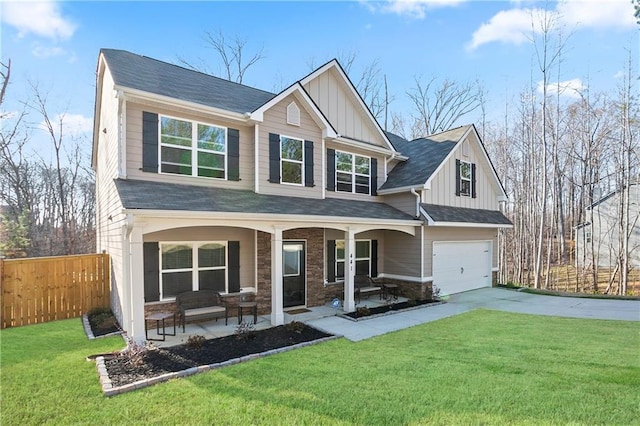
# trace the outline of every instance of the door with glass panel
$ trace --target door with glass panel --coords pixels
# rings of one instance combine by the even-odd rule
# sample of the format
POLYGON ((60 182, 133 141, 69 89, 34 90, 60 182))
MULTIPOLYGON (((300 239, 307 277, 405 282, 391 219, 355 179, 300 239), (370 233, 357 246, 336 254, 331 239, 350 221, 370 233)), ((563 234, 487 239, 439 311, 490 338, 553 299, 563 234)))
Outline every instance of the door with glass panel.
POLYGON ((283 244, 283 307, 303 306, 306 302, 306 270, 305 265, 306 261, 305 254, 305 242, 301 241, 285 241, 283 244))

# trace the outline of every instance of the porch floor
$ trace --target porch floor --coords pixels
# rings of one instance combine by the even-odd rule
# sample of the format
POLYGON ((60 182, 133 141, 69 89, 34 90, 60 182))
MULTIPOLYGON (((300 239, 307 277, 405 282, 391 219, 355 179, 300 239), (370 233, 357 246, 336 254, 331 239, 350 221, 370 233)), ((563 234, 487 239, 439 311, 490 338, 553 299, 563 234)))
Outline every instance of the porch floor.
MULTIPOLYGON (((238 326, 238 321, 237 317, 228 317, 228 325, 225 325, 224 319, 213 320, 205 322, 199 322, 187 323, 184 334, 181 326, 176 326, 176 336, 167 335, 165 341, 159 341, 151 340, 150 343, 157 347, 167 347, 179 345, 187 342, 188 338, 193 335, 198 335, 203 336, 207 339, 218 338, 234 334, 238 326)), ((342 306, 338 309, 334 308, 330 302, 322 306, 307 308, 309 312, 305 312, 296 314, 288 314, 286 309, 284 313, 284 324, 294 321, 306 322, 343 313, 342 306)), ((373 295, 368 298, 363 298, 359 304, 356 304, 356 308, 366 306, 372 308, 386 304, 384 300, 380 300, 378 296, 373 295)), ((255 330, 262 330, 272 327, 269 314, 265 315, 258 315, 255 330)), ((155 324, 149 323, 148 337, 153 338, 163 338, 156 333, 155 324)), ((242 320, 252 322, 253 316, 244 314, 242 320)), ((166 332, 173 333, 173 325, 167 325, 166 332)), ((399 296, 398 302, 402 302, 408 299, 399 296)), ((290 312, 297 308, 290 308, 290 312)))

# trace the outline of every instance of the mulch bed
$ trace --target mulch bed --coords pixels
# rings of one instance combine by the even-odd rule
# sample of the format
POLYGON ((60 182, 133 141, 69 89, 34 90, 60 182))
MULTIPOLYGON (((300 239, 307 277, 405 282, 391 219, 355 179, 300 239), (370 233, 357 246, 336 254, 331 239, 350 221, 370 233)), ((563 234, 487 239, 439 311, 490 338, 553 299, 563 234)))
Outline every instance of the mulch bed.
POLYGON ((131 358, 123 355, 116 356, 110 359, 105 358, 105 363, 108 374, 113 386, 121 386, 167 373, 176 372, 199 366, 214 364, 249 355, 333 336, 306 325, 300 329, 293 331, 285 325, 239 335, 231 335, 225 337, 199 341, 200 345, 196 344, 184 344, 172 347, 162 348, 154 348, 144 351, 132 362, 131 358))
POLYGON ((88 322, 94 337, 99 337, 114 333, 119 332, 120 328, 115 318, 110 310, 101 310, 99 311, 90 312, 87 316, 88 322))
POLYGON ((364 315, 362 314, 364 310, 357 310, 354 312, 344 314, 344 315, 354 319, 363 318, 370 316, 386 313, 392 311, 398 311, 409 308, 413 308, 413 307, 431 304, 441 303, 441 300, 418 300, 409 302, 409 301, 395 303, 381 306, 373 307, 367 307, 368 315, 364 315))

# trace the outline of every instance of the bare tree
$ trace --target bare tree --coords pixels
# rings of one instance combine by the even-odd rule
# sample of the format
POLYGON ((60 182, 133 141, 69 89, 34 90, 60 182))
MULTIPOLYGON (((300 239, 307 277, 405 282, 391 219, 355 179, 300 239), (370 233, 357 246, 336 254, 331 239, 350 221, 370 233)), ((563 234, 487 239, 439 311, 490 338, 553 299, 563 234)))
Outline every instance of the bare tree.
POLYGON ((255 53, 251 54, 246 52, 247 44, 247 40, 236 36, 229 41, 225 36, 221 29, 214 33, 205 30, 203 37, 207 47, 213 50, 221 63, 222 72, 216 72, 208 63, 210 62, 198 57, 198 63, 194 63, 182 57, 178 57, 180 62, 184 65, 194 70, 205 73, 219 76, 222 78, 242 84, 247 70, 254 65, 260 60, 264 58, 263 53, 264 48, 260 47, 255 53))

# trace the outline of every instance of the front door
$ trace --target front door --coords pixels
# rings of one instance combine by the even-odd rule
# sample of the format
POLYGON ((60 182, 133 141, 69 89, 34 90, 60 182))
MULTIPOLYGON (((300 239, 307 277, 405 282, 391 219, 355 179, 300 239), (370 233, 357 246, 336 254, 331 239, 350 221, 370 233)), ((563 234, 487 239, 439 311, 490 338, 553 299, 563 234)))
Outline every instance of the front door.
POLYGON ((305 269, 306 260, 305 253, 305 242, 301 241, 284 241, 283 245, 283 304, 284 308, 296 306, 301 306, 305 305, 306 274, 305 269))

